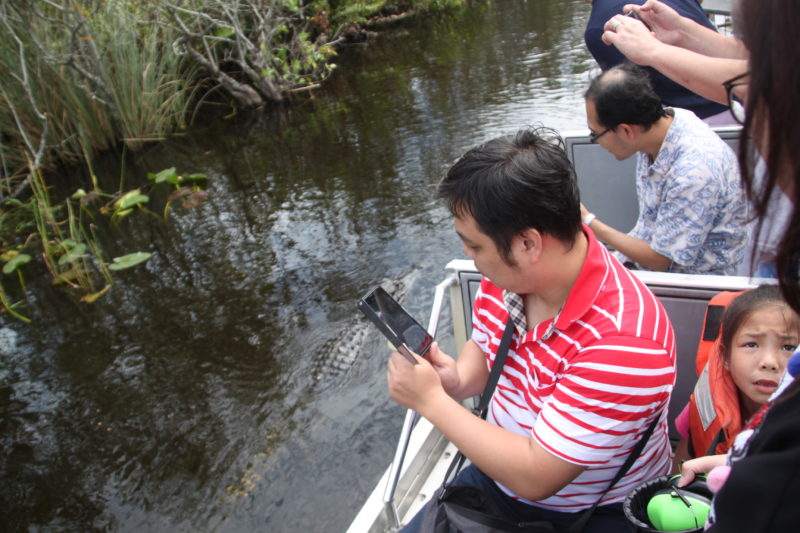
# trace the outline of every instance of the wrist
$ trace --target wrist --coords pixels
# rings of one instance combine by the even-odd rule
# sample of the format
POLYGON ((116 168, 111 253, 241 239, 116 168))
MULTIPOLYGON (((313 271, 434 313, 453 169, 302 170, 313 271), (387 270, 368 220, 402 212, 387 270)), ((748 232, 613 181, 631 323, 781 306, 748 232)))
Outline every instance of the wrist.
POLYGON ((460 401, 462 399, 461 394, 461 381, 456 371, 455 376, 453 376, 446 380, 442 378, 442 387, 446 394, 455 399, 460 401))
POLYGON ((680 17, 675 26, 675 38, 670 42, 665 43, 683 48, 687 48, 691 49, 695 42, 703 37, 698 35, 698 31, 702 32, 703 26, 693 20, 684 17, 680 17))
POLYGON ((460 404, 441 387, 428 391, 417 405, 410 407, 414 410, 421 416, 435 424, 436 416, 441 416, 447 409, 447 405, 451 403, 460 404))
POLYGON ((589 226, 593 220, 594 221, 597 218, 595 214, 590 212, 582 219, 582 221, 585 225, 589 226))

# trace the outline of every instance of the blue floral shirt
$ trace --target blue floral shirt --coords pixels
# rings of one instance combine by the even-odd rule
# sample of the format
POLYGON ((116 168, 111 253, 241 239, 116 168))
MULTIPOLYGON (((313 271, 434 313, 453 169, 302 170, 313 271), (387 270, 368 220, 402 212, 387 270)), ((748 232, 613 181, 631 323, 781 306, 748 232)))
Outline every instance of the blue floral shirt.
MULTIPOLYGON (((638 156, 636 180, 640 214, 636 224, 629 234, 648 242, 653 250, 671 259, 670 272, 733 275, 743 258, 747 235, 747 206, 741 185, 738 161, 735 153, 711 128, 689 111, 674 108, 674 118, 655 160, 642 153, 638 156)), ((620 259, 627 261, 626 257, 619 254, 620 259)))

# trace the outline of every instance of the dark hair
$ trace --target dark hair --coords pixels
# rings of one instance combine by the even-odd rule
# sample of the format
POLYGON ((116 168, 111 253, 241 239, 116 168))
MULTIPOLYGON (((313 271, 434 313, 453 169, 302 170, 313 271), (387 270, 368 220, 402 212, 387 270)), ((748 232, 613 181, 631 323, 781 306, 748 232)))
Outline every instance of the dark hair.
POLYGON ((468 151, 452 166, 439 184, 438 193, 454 216, 471 215, 480 230, 492 239, 505 261, 509 263, 511 242, 513 237, 530 228, 549 234, 572 246, 581 227, 579 194, 574 171, 564 151, 563 141, 555 131, 544 127, 531 130, 521 130, 514 135, 503 136, 489 141, 468 151))
MULTIPOLYGON (((754 312, 768 305, 778 305, 789 306, 782 296, 779 286, 773 285, 761 285, 754 289, 745 292, 733 299, 726 309, 722 318, 720 343, 722 347, 722 355, 727 361, 730 356, 733 338, 739 328, 754 312)), ((790 322, 796 330, 800 330, 800 318, 793 310, 790 322)))
POLYGON ((650 78, 645 70, 629 61, 610 68, 593 79, 584 95, 584 99, 593 101, 596 111, 598 120, 603 127, 614 129, 620 124, 641 125, 647 130, 661 118, 665 115, 662 101, 653 89, 650 78))
POLYGON ((755 215, 758 219, 756 235, 760 234, 770 195, 782 179, 794 187, 792 202, 795 206, 778 248, 776 260, 777 277, 785 300, 795 311, 800 312, 800 289, 798 271, 800 260, 800 211, 796 206, 800 177, 800 70, 791 67, 800 63, 800 50, 796 39, 800 25, 800 3, 796 0, 741 0, 734 17, 737 33, 749 51, 749 83, 746 107, 748 111, 742 133, 739 156, 745 190, 754 207, 755 215), (753 154, 746 138, 765 143, 761 147, 767 169, 764 180, 756 180, 753 169, 753 154))

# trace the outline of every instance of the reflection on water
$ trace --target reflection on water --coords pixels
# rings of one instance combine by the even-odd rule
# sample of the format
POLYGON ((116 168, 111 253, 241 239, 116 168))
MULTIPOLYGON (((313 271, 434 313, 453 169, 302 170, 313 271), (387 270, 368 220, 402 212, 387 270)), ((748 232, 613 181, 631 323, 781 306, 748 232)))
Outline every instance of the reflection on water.
POLYGON ((109 251, 149 250, 155 255, 146 265, 121 273, 120 281, 97 305, 77 306, 49 287, 35 287, 30 296, 37 322, 26 327, 3 316, 0 328, 1 523, 6 530, 219 531, 343 531, 389 462, 404 412, 385 397, 385 340, 360 317, 354 302, 372 286, 384 282, 403 295, 403 304, 424 324, 433 289, 449 259, 462 256, 448 213, 434 199, 435 183, 454 158, 476 142, 537 122, 565 130, 584 127, 582 93, 593 65, 583 48, 582 33, 589 8, 581 1, 478 2, 462 13, 427 18, 419 27, 396 28, 365 47, 355 47, 342 54, 339 71, 322 91, 267 114, 256 113, 223 121, 151 150, 138 161, 139 172, 177 166, 180 172, 205 172, 210 178, 210 202, 188 213, 174 213, 167 226, 148 216, 128 220, 107 235, 109 251))

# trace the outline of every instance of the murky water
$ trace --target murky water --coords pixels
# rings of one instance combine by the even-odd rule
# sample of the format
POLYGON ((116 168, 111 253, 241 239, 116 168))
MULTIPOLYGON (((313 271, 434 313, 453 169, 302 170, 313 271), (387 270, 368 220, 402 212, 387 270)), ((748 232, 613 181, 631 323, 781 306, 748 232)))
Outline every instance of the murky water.
POLYGON ((355 300, 376 283, 392 279, 408 307, 425 324, 433 289, 449 259, 462 256, 448 213, 434 199, 435 184, 448 165, 468 147, 498 134, 539 123, 562 129, 584 128, 582 94, 593 66, 581 38, 589 7, 581 0, 478 1, 465 11, 393 29, 366 46, 349 48, 339 59, 340 69, 323 90, 276 111, 236 116, 152 149, 137 161, 140 171, 176 166, 180 172, 204 172, 210 176, 210 201, 192 212, 174 212, 166 226, 152 217, 130 218, 107 236, 111 253, 146 250, 155 254, 148 264, 123 272, 111 292, 93 306, 76 305, 51 287, 32 289, 28 312, 37 319, 30 327, 0 316, 0 529, 7 531, 343 531, 389 462, 405 412, 385 396, 385 342, 358 317, 355 300))

